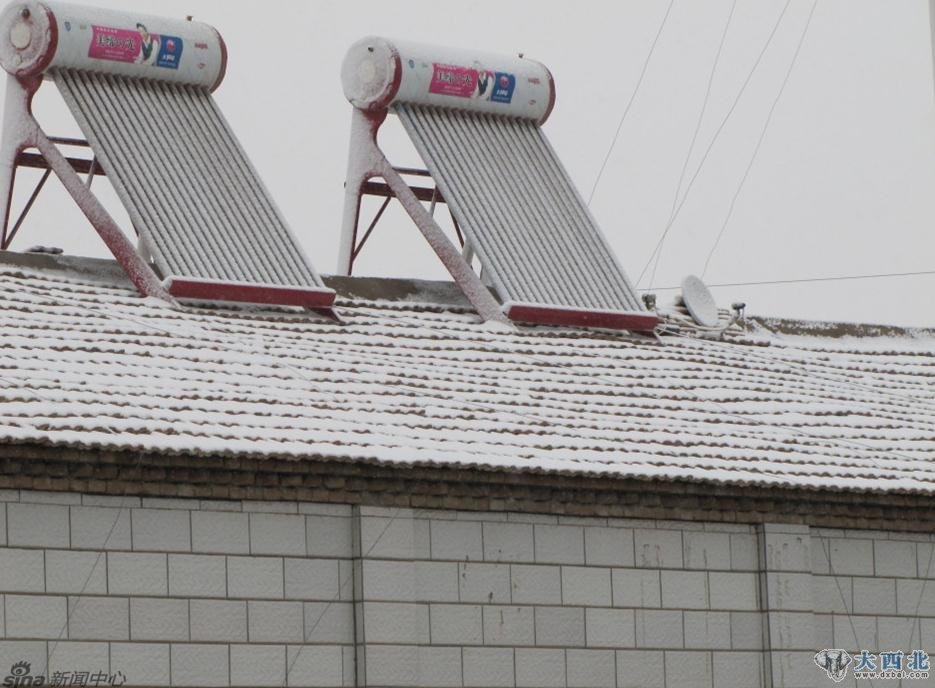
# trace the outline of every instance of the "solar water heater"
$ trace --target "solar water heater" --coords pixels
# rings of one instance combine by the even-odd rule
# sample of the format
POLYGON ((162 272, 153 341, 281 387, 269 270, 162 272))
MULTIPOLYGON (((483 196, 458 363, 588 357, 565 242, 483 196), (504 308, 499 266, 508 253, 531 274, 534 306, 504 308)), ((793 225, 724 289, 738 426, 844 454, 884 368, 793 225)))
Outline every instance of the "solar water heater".
POLYGON ((219 33, 208 24, 48 2, 13 2, 0 14, 0 63, 8 74, 3 136, 0 146, 0 195, 3 201, 3 249, 8 244, 23 218, 8 232, 14 176, 19 165, 46 168, 40 186, 54 171, 141 292, 155 297, 303 306, 312 309, 329 309, 335 297, 314 269, 211 95, 225 77, 227 50, 219 33), (87 141, 48 138, 31 114, 31 100, 44 78, 55 82, 87 141), (89 189, 94 174, 106 174, 127 211, 143 248, 139 253, 89 189), (86 144, 94 155, 91 161, 64 157, 56 144, 86 144), (77 172, 88 172, 86 182, 77 172))
POLYGON ((373 227, 358 238, 361 197, 369 193, 398 198, 483 318, 556 325, 574 325, 652 331, 660 319, 645 307, 541 128, 555 104, 555 86, 550 72, 543 64, 526 58, 486 54, 368 37, 351 46, 342 66, 343 92, 354 107, 338 272, 350 274, 356 256, 373 227), (387 113, 397 115, 424 162, 436 189, 410 188, 380 150, 375 139, 387 113), (422 203, 446 202, 465 247, 461 251, 451 242, 422 203), (474 253, 481 264, 483 281, 470 264, 474 253), (370 181, 382 176, 386 185, 370 181), (501 298, 495 300, 488 283, 501 298))

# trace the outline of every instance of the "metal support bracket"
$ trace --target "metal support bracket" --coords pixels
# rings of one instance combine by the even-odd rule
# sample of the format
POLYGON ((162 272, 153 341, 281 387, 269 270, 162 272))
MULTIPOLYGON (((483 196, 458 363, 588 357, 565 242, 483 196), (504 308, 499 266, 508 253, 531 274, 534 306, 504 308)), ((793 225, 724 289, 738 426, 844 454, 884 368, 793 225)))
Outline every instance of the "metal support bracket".
MULTIPOLYGON (((376 141, 376 135, 387 114, 386 110, 368 113, 352 108, 350 154, 346 184, 342 232, 338 263, 338 274, 349 275, 352 269, 355 256, 363 242, 358 245, 357 238, 361 201, 366 186, 373 177, 381 177, 411 218, 483 320, 511 324, 498 302, 461 254, 459 249, 448 238, 432 216, 423 206, 419 196, 406 182, 381 151, 376 141)), ((364 242, 372 230, 372 226, 365 235, 364 242)))
MULTIPOLYGON (((71 161, 60 152, 54 141, 43 132, 31 111, 32 98, 41 84, 41 78, 19 79, 8 74, 7 80, 2 137, 0 141, 0 201, 3 205, 0 210, 3 220, 3 240, 6 245, 12 237, 7 236, 15 177, 19 156, 28 148, 36 148, 51 170, 62 183, 141 294, 161 299, 170 303, 176 303, 152 269, 140 256, 112 217, 89 189, 89 183, 79 177, 71 161)), ((89 181, 97 171, 92 161, 87 171, 89 181)), ((26 213, 35 199, 37 189, 27 204, 26 213)), ((22 215, 14 228, 14 234, 23 220, 22 215)))

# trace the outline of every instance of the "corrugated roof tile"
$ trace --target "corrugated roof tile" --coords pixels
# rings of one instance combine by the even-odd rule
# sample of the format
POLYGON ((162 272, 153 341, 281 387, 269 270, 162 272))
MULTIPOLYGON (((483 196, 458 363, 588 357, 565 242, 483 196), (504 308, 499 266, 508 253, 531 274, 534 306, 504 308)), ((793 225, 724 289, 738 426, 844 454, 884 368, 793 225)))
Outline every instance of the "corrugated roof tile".
POLYGON ((489 327, 465 310, 428 304, 347 299, 339 302, 344 325, 302 314, 169 307, 110 280, 0 264, 0 440, 84 448, 301 459, 310 457, 583 474, 850 490, 935 492, 935 339, 926 334, 843 338, 779 335, 753 330, 732 333, 725 342, 667 335, 661 343, 627 334, 566 329, 489 327))

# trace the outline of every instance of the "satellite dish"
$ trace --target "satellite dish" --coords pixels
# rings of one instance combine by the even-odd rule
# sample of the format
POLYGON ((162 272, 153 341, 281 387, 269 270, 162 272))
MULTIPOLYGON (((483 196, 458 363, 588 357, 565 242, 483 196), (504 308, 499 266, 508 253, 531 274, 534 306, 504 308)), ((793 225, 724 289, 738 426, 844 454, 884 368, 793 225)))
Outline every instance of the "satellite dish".
POLYGON ((718 327, 720 323, 717 305, 711 293, 701 279, 693 275, 689 275, 683 279, 681 286, 682 298, 687 309, 696 323, 704 327, 718 327))

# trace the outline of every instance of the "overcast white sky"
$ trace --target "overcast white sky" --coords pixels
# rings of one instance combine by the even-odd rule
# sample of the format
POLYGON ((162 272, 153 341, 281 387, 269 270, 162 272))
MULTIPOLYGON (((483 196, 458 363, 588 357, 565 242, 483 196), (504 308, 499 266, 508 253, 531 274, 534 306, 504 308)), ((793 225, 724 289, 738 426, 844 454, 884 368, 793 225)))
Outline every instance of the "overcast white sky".
MULTIPOLYGON (((508 2, 490 0, 379 2, 373 0, 241 3, 218 0, 96 0, 99 5, 154 14, 195 17, 218 27, 230 51, 227 78, 215 95, 317 268, 325 274, 335 271, 350 111, 340 86, 339 67, 347 46, 368 33, 506 53, 521 52, 544 62, 555 75, 558 102, 545 130, 584 195, 588 195, 666 8, 668 0, 628 0, 621 2, 508 2)), ((935 270, 935 110, 928 0, 819 0, 813 23, 705 280, 714 283, 935 270)), ((731 0, 677 0, 596 193, 592 210, 635 281, 665 227, 731 0)), ((705 163, 667 239, 654 286, 676 286, 686 274, 700 272, 726 216, 808 16, 812 0, 793 0, 760 66, 705 163)), ((714 289, 721 304, 743 299, 752 313, 935 326, 935 276, 876 280, 714 289)), ((758 55, 786 0, 738 0, 689 171, 690 177, 758 55)), ((356 274, 445 278, 447 274, 403 212, 390 212, 359 259, 356 274)), ((72 253, 107 257, 106 249, 56 182, 45 191, 13 249, 37 243, 57 245, 72 253)), ((49 134, 79 134, 52 85, 45 85, 34 108, 49 134)), ((394 163, 419 163, 397 122, 389 120, 381 140, 394 163)), ((20 204, 31 186, 24 181, 17 186, 20 204)), ((112 194, 105 194, 111 208, 119 208, 112 194)))

